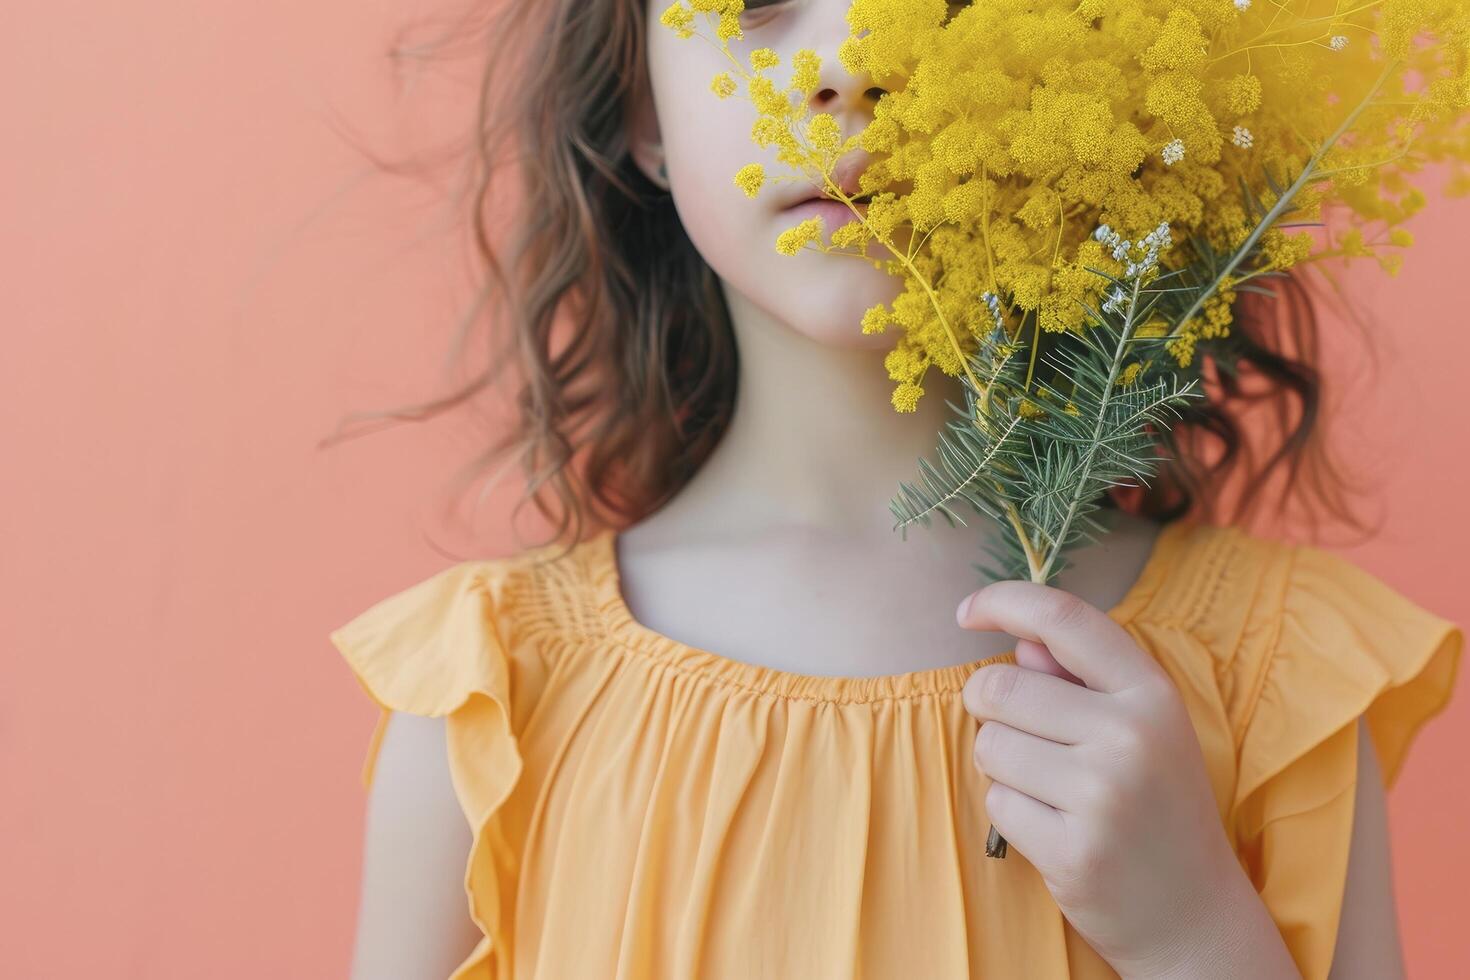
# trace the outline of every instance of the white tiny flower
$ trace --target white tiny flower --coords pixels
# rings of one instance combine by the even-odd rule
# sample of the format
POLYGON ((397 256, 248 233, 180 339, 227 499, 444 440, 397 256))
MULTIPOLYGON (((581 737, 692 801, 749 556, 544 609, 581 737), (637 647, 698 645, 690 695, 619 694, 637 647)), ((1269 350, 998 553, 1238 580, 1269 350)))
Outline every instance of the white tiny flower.
POLYGON ((1166 143, 1162 150, 1162 157, 1166 165, 1171 165, 1178 162, 1184 158, 1185 152, 1185 148, 1181 139, 1176 138, 1166 143))
POLYGON ((994 326, 996 330, 1004 330, 1004 322, 1002 314, 1000 310, 1000 303, 997 295, 989 290, 982 294, 982 298, 988 307, 992 315, 994 326))
POLYGON ((1161 223, 1154 232, 1157 236, 1154 248, 1155 254, 1160 250, 1172 247, 1172 239, 1167 221, 1161 223))
POLYGON ((1249 8, 1251 4, 1251 0, 1234 0, 1234 4, 1237 9, 1243 12, 1249 8))
POLYGON ((1332 50, 1339 51, 1346 47, 1348 41, 1348 37, 1341 35, 1335 35, 1330 38, 1329 44, 1332 50))
POLYGON ((1253 144, 1253 135, 1249 129, 1238 125, 1233 128, 1232 141, 1237 147, 1246 148, 1250 148, 1253 144))

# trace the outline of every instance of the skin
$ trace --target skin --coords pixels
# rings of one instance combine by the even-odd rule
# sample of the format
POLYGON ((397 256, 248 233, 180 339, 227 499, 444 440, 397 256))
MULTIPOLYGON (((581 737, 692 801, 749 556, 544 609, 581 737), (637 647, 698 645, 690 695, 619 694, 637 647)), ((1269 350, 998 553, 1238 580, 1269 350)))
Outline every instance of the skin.
MULTIPOLYGON (((1053 875, 1060 907, 1126 976, 1295 976, 1275 928, 1220 836, 1201 838, 1182 829, 1207 801, 1202 761, 1177 696, 1148 671, 1153 661, 1104 615, 1134 583, 1153 545, 1157 526, 1122 514, 1102 540, 1077 549, 1052 586, 1000 582, 960 629, 954 607, 997 530, 984 521, 894 533, 888 501, 933 450, 935 433, 954 416, 944 401, 964 404, 959 382, 932 372, 915 414, 895 413, 882 360, 893 338, 861 334, 856 325, 866 307, 897 295, 899 283, 859 260, 807 251, 790 258, 774 251, 775 236, 796 221, 781 211, 799 184, 771 184, 751 201, 730 180, 739 164, 762 161, 771 175, 790 172, 747 138, 754 111, 743 99, 717 100, 707 90, 709 78, 729 64, 710 44, 657 27, 661 1, 647 7, 650 99, 629 107, 628 128, 634 162, 656 183, 663 163, 676 208, 695 245, 722 281, 742 359, 736 413, 721 443, 683 491, 656 513, 619 534, 617 556, 624 597, 636 620, 668 637, 740 661, 806 674, 868 676, 959 664, 1015 649, 1022 662, 1006 716, 980 728, 1011 733, 988 748, 992 816, 1018 852, 1053 875), (1051 748, 1050 762, 1069 751, 1109 759, 1108 782, 1089 784, 1103 805, 1063 818, 1024 791, 1058 791, 1044 768, 1016 764, 1045 737, 1035 727, 1059 712, 1047 697, 1087 701, 1114 740, 1051 748), (1108 900, 1129 888, 1199 910, 1200 916, 1142 920, 1134 903, 1108 900), (1117 847, 1068 852, 1057 843, 1062 818, 1117 847), (1194 752, 1117 751, 1160 729, 1194 752), (1133 672, 1119 679, 1107 672, 1114 663, 1133 672)), ((357 980, 443 977, 480 938, 467 915, 463 881, 469 834, 446 769, 443 720, 395 714, 384 737, 369 799, 361 902, 352 976, 357 980)), ((1336 978, 1400 976, 1380 779, 1369 744, 1364 752, 1336 978)), ((744 40, 731 43, 737 58, 762 45, 788 55, 812 47, 824 58, 813 110, 832 112, 847 135, 867 124, 877 94, 845 73, 835 55, 846 33, 846 0, 792 0, 746 14, 744 40)), ((966 685, 967 700, 981 694, 983 669, 966 685)))

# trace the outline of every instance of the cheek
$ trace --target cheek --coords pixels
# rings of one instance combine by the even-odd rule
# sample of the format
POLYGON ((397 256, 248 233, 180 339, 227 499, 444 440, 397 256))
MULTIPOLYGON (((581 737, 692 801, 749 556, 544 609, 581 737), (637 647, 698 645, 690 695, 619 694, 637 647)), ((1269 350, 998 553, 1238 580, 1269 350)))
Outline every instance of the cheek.
MULTIPOLYGON (((861 330, 862 313, 879 303, 891 304, 902 290, 902 280, 863 260, 847 255, 821 253, 810 247, 791 257, 775 250, 776 237, 798 220, 784 215, 762 198, 750 199, 732 185, 733 197, 717 193, 718 188, 675 189, 675 206, 695 248, 721 279, 772 318, 821 343, 863 349, 891 349, 895 338, 891 333, 864 335, 861 330)), ((887 256, 886 250, 875 243, 868 245, 869 256, 887 256)))
MULTIPOLYGON (((811 182, 803 173, 778 160, 775 149, 758 147, 748 135, 757 116, 753 107, 739 96, 721 101, 708 90, 708 81, 724 64, 700 55, 700 48, 679 39, 654 38, 649 54, 662 138, 676 212, 695 247, 719 277, 769 316, 822 343, 873 350, 892 348, 895 338, 890 334, 862 335, 860 323, 864 311, 879 302, 890 303, 901 292, 902 281, 860 259, 808 250, 791 257, 775 250, 776 237, 798 220, 782 214, 777 204, 811 182), (756 198, 750 199, 733 183, 734 172, 747 163, 762 163, 768 179, 756 198)), ((870 243, 869 254, 886 257, 883 247, 870 243)))
MULTIPOLYGON (((676 126, 665 129, 664 138, 674 203, 681 222, 696 249, 720 278, 775 320, 824 343, 872 350, 892 348, 894 337, 888 334, 863 335, 860 324, 864 311, 880 302, 891 303, 903 289, 901 280, 856 257, 820 253, 809 248, 794 256, 781 255, 774 246, 779 234, 799 221, 781 212, 777 204, 808 180, 775 158, 775 150, 758 147, 747 137, 753 111, 711 113, 702 120, 690 104, 676 126), (753 200, 733 183, 733 175, 742 165, 758 161, 766 167, 767 183, 753 200), (794 179, 779 182, 773 178, 788 175, 794 179)), ((887 256, 885 248, 870 243, 869 255, 887 256)))
POLYGON ((744 204, 747 218, 755 203, 733 184, 733 174, 745 163, 761 162, 771 173, 776 163, 773 149, 761 149, 749 137, 757 115, 755 109, 738 95, 721 100, 709 90, 709 79, 729 66, 704 40, 678 38, 662 29, 649 40, 648 65, 662 144, 676 203, 693 238, 695 230, 744 204))

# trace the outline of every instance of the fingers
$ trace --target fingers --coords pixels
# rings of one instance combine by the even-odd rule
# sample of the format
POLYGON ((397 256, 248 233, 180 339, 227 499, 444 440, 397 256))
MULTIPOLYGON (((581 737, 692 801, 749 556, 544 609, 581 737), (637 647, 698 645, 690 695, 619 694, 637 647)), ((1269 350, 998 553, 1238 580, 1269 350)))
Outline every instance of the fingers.
POLYGON ((1133 640, 1126 630, 1106 613, 1074 595, 1058 588, 1017 580, 1006 580, 991 583, 962 601, 955 616, 959 625, 967 629, 1004 631, 1019 638, 1043 643, 1059 664, 1095 691, 1118 692, 1155 679, 1161 669, 1133 640))
POLYGON ((1063 813, 1003 783, 992 781, 985 797, 987 815, 1001 835, 1034 865, 1045 865, 1048 856, 1062 853, 1066 842, 1065 818, 1063 813))
POLYGON ((1002 783, 1056 809, 1070 812, 1077 811, 1084 803, 1092 779, 1082 768, 1081 757, 1076 749, 1043 738, 991 720, 980 727, 974 742, 973 762, 992 781, 1002 783))
POLYGON ((1022 667, 1057 676, 1072 683, 1085 686, 1082 680, 1060 665, 1043 644, 1028 639, 1018 639, 1014 649, 1016 663, 1022 667))
POLYGON ((1002 662, 981 666, 967 680, 962 690, 962 702, 969 713, 983 721, 993 720, 1057 743, 1074 744, 1083 741, 1103 723, 1109 707, 1105 696, 1056 676, 1002 662))

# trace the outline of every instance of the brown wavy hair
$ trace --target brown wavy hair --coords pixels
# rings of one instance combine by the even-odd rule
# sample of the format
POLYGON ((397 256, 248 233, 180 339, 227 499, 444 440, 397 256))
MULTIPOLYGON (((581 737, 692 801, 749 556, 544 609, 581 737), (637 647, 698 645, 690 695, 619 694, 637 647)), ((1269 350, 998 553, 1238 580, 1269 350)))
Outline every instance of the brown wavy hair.
MULTIPOLYGON (((519 365, 514 418, 455 477, 454 489, 492 473, 491 486, 518 460, 526 481, 511 520, 530 501, 568 546, 585 537, 584 526, 635 524, 677 494, 717 445, 734 411, 739 362, 735 336, 717 278, 687 237, 668 193, 647 179, 632 161, 627 140, 627 108, 647 92, 645 0, 501 0, 422 45, 399 43, 392 54, 400 62, 451 56, 464 45, 483 62, 471 140, 463 152, 472 173, 459 206, 469 219, 484 281, 461 321, 448 362, 469 370, 469 378, 430 401, 346 416, 337 432, 366 419, 429 420, 492 387, 507 367, 519 365), (476 336, 484 337, 482 360, 465 353, 476 336)), ((1244 484, 1228 522, 1247 522, 1269 503, 1278 512, 1298 498, 1308 524, 1324 518, 1369 534, 1351 499, 1359 490, 1326 447, 1317 319, 1307 279, 1297 274, 1274 279, 1276 297, 1240 294, 1229 359, 1205 358, 1205 398, 1161 436, 1164 459, 1150 486, 1117 489, 1102 503, 1160 521, 1186 515, 1217 523, 1223 490, 1232 479, 1244 484)))

